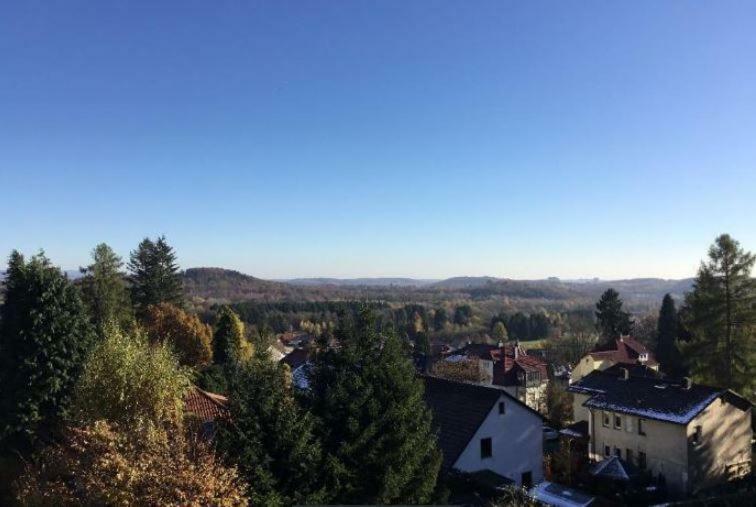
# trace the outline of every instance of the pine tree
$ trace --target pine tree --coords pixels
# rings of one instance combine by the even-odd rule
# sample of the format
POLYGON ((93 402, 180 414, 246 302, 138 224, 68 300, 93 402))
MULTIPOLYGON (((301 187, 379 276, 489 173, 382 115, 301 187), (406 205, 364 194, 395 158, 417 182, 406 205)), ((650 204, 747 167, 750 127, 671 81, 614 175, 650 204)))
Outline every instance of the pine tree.
POLYGON ((233 370, 230 380, 229 405, 231 421, 220 426, 218 436, 218 448, 238 467, 240 474, 249 482, 251 505, 272 506, 298 504, 327 503, 331 500, 327 490, 325 477, 328 467, 324 463, 321 447, 314 433, 315 420, 309 413, 300 408, 287 384, 289 374, 284 367, 273 362, 264 353, 257 355, 250 361, 233 370))
POLYGON ((338 347, 328 349, 317 355, 311 380, 312 411, 319 417, 323 434, 324 449, 338 461, 340 472, 335 480, 339 486, 335 500, 341 503, 425 503, 429 501, 435 486, 441 458, 431 424, 431 415, 423 400, 423 388, 401 343, 392 331, 378 332, 374 316, 366 308, 354 319, 343 318, 336 336, 338 347))
POLYGON ((696 379, 733 389, 752 399, 756 381, 753 366, 756 362, 756 283, 751 275, 756 258, 752 253, 744 251, 737 242, 726 233, 717 238, 708 253, 709 261, 701 264, 692 291, 687 294, 681 314, 686 328, 690 336, 690 341, 683 349, 692 374, 696 379))
POLYGON ((130 272, 132 301, 138 314, 142 317, 148 306, 162 303, 169 303, 179 307, 183 307, 184 297, 182 281, 176 261, 176 255, 172 248, 167 243, 164 236, 160 236, 155 242, 146 237, 131 254, 128 266, 130 272))
POLYGON ((133 321, 133 315, 129 296, 121 270, 123 262, 107 244, 103 243, 96 246, 92 253, 93 263, 85 268, 79 269, 84 276, 81 281, 82 298, 89 308, 94 323, 101 336, 109 324, 115 324, 122 328, 130 328, 133 321))
POLYGON ((244 332, 244 325, 236 313, 228 307, 224 305, 219 312, 217 318, 213 340, 213 359, 216 364, 223 365, 249 359, 252 353, 251 346, 246 340, 244 332))
POLYGON ((11 255, 8 267, 4 302, 0 308, 0 431, 0 440, 5 448, 23 448, 55 430, 69 408, 74 385, 81 372, 86 355, 94 342, 94 331, 78 291, 58 268, 51 266, 49 260, 41 253, 27 261, 15 250, 11 255))
POLYGON ((596 305, 596 311, 597 325, 602 337, 601 348, 611 348, 614 344, 615 340, 622 335, 629 334, 632 329, 632 321, 629 313, 622 310, 623 302, 620 298, 618 292, 611 288, 605 291, 596 305))
POLYGON ((659 362, 663 372, 669 375, 677 377, 684 375, 685 373, 681 355, 677 345, 679 317, 675 305, 674 301, 670 294, 665 294, 659 313, 657 325, 657 341, 655 349, 656 358, 659 362))

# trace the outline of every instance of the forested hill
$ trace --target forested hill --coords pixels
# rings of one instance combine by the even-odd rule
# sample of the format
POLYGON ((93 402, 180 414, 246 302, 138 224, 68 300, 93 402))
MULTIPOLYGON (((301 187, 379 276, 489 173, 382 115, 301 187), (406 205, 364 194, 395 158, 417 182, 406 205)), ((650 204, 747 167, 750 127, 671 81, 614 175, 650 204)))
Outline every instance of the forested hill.
POLYGON ((692 279, 670 280, 650 278, 609 281, 562 281, 557 279, 537 280, 517 280, 488 277, 457 277, 435 282, 403 278, 317 279, 300 279, 285 281, 264 280, 235 271, 218 268, 191 268, 184 271, 184 286, 189 296, 211 302, 254 300, 276 301, 375 300, 403 302, 416 302, 469 299, 473 300, 504 299, 575 306, 589 306, 609 287, 616 289, 629 305, 638 307, 657 306, 664 295, 669 292, 679 299, 691 287, 692 279))

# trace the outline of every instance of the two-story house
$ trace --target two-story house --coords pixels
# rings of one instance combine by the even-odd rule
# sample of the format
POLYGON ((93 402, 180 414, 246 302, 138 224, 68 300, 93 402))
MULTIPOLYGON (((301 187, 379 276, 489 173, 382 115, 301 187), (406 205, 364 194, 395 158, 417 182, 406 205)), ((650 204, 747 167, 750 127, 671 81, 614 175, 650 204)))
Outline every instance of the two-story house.
POLYGON ((613 347, 606 349, 595 350, 583 356, 579 362, 573 368, 571 374, 571 381, 575 382, 591 372, 597 370, 604 370, 618 364, 624 366, 628 366, 641 365, 652 369, 658 371, 659 365, 653 353, 641 343, 629 336, 620 336, 615 342, 613 347))
POLYGON ((517 485, 529 487, 543 480, 543 442, 542 429, 543 419, 541 415, 505 391, 489 386, 462 382, 422 375, 425 387, 424 399, 432 414, 434 425, 438 431, 439 446, 443 454, 442 470, 449 471, 454 470, 471 473, 490 471, 517 485))
POLYGON ((587 428, 589 440, 589 456, 595 462, 614 455, 664 481, 671 493, 688 494, 748 474, 751 468, 751 403, 731 390, 691 383, 690 379, 674 380, 632 375, 628 369, 614 367, 612 370, 591 372, 568 388, 574 395, 575 427, 587 428))
POLYGON ((529 354, 517 343, 510 345, 500 343, 496 345, 482 344, 469 344, 447 356, 446 361, 455 361, 463 358, 477 360, 480 371, 481 383, 495 387, 503 390, 535 410, 544 413, 546 408, 546 390, 548 382, 548 363, 541 357, 529 354))

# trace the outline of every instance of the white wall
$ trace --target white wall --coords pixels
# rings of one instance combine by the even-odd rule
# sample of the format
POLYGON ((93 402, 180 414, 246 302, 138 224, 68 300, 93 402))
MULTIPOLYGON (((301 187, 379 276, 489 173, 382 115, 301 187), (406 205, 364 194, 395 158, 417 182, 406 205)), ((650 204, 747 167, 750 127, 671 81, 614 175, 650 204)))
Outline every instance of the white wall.
POLYGON ((499 414, 497 402, 492 409, 454 465, 460 471, 471 472, 488 469, 513 480, 520 486, 522 472, 532 471, 533 484, 543 481, 543 442, 542 419, 507 396, 503 395, 498 400, 504 402, 506 410, 504 415, 499 414), (480 440, 487 437, 492 437, 492 457, 484 459, 480 458, 480 440))

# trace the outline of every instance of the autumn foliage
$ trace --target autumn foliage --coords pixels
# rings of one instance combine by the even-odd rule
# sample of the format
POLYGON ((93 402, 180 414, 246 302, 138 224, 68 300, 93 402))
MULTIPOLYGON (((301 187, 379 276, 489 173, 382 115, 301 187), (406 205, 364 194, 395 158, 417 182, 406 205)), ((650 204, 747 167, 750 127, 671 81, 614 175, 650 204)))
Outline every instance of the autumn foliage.
POLYGON ((186 313, 179 308, 168 303, 161 303, 156 305, 152 305, 147 308, 143 323, 145 329, 151 341, 156 342, 166 342, 171 344, 176 351, 182 364, 190 366, 203 366, 209 364, 212 359, 212 332, 209 326, 202 323, 196 315, 186 313))

